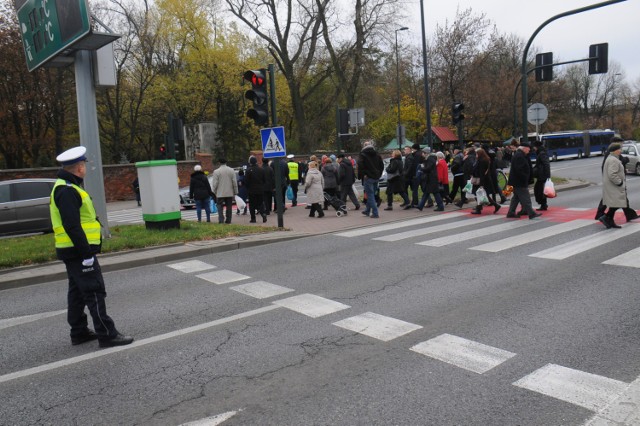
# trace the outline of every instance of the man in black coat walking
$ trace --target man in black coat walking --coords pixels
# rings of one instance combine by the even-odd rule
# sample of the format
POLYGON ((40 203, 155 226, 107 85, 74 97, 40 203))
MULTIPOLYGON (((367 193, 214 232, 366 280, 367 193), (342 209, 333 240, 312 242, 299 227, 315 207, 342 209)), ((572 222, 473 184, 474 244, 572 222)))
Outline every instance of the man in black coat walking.
POLYGON ((263 195, 265 183, 265 173, 263 169, 258 166, 256 157, 251 156, 249 160, 249 166, 245 174, 245 186, 246 186, 249 199, 250 223, 256 223, 256 212, 259 212, 263 220, 263 223, 267 221, 267 217, 264 211, 264 204, 263 195))
POLYGON ((360 204, 353 190, 353 185, 355 182, 355 173, 352 165, 350 161, 346 159, 344 154, 339 154, 337 157, 337 161, 339 165, 338 178, 340 189, 340 197, 343 204, 346 204, 347 194, 355 207, 355 210, 359 210, 360 204))
POLYGON ((531 176, 531 167, 527 157, 531 148, 529 141, 523 141, 514 154, 511 162, 511 166, 508 180, 508 184, 513 187, 513 196, 510 203, 509 210, 506 217, 511 218, 518 218, 516 211, 519 202, 522 206, 522 210, 531 220, 542 215, 534 211, 531 204, 531 200, 528 187, 531 176))
POLYGON ((536 179, 534 186, 534 194, 536 202, 541 206, 536 210, 541 211, 546 211, 548 207, 547 198, 544 194, 544 187, 547 179, 551 178, 550 171, 550 163, 548 155, 542 141, 534 141, 534 148, 536 152, 536 164, 534 168, 534 176, 536 179))

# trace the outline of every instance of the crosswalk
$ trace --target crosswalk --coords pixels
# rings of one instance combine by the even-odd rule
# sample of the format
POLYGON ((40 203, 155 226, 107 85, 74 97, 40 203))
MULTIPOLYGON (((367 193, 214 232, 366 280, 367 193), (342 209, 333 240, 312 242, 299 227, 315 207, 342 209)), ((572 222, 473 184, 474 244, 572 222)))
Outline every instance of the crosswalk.
MULTIPOLYGON (((510 384, 515 387, 556 399, 585 408, 595 413, 587 422, 591 425, 603 410, 613 409, 616 401, 627 397, 632 384, 587 372, 549 363, 532 371, 523 372, 521 378, 510 384)), ((271 308, 283 308, 319 321, 325 316, 342 314, 343 318, 330 324, 384 343, 424 329, 422 325, 372 312, 366 312, 353 315, 351 306, 328 298, 308 293, 304 293, 271 301, 271 308)), ((515 352, 463 337, 447 333, 443 333, 417 343, 406 349, 422 356, 416 362, 425 363, 440 362, 481 375, 500 367, 519 355, 515 352)), ((242 281, 251 281, 252 277, 197 260, 192 260, 166 265, 174 270, 187 274, 208 271, 195 276, 205 281, 218 285, 242 281)), ((259 299, 267 299, 297 291, 293 289, 264 281, 252 281, 227 288, 242 294, 259 299)), ((490 222, 475 219, 463 219, 477 223, 490 222)), ((392 230, 388 225, 382 225, 377 229, 392 230)), ((520 221, 509 226, 516 229, 516 223, 532 223, 520 221)), ((640 225, 629 228, 635 233, 640 225)), ((621 425, 632 424, 621 421, 621 425)))
MULTIPOLYGON (((621 229, 605 229, 597 220, 585 219, 584 215, 574 219, 570 213, 567 220, 558 222, 545 219, 507 219, 502 215, 486 215, 476 216, 461 212, 453 212, 439 215, 336 233, 334 235, 345 238, 366 237, 377 242, 389 243, 409 241, 418 246, 433 247, 441 247, 459 245, 468 250, 496 253, 518 248, 526 248, 531 243, 542 242, 549 247, 526 254, 530 257, 553 260, 563 260, 632 236, 640 231, 640 224, 634 223, 623 224, 621 229)), ((638 248, 603 261, 602 264, 636 268, 640 267, 640 246, 638 248)), ((562 212, 554 211, 554 219, 560 217, 562 212)), ((566 209, 568 213, 576 209, 566 209)))

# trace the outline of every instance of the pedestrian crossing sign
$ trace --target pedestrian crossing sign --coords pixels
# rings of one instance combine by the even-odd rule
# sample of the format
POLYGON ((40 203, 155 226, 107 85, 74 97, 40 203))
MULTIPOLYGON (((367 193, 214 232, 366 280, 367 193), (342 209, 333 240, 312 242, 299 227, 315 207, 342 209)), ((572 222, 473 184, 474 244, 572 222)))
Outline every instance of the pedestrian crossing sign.
POLYGON ((270 158, 285 157, 286 155, 284 127, 276 127, 270 128, 261 129, 261 134, 263 153, 263 158, 270 158))

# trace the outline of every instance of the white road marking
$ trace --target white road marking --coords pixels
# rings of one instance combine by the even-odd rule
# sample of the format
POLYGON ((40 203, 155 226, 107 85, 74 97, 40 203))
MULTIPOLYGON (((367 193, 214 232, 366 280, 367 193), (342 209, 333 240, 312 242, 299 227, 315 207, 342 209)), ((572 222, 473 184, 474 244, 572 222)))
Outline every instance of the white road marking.
POLYGON ((595 224, 595 221, 578 219, 568 222, 559 224, 503 239, 469 248, 475 250, 491 252, 498 252, 550 237, 558 235, 562 233, 578 229, 587 226, 595 224))
POLYGON ((611 403, 628 387, 627 383, 588 373, 552 364, 548 364, 541 368, 513 383, 513 385, 536 392, 595 411, 599 411, 611 403))
POLYGON ((370 312, 367 312, 360 315, 344 319, 333 323, 333 325, 365 335, 386 342, 424 327, 404 321, 370 312))
POLYGON ((185 423, 179 426, 214 426, 218 425, 235 416, 240 410, 236 411, 231 411, 214 416, 205 418, 191 422, 185 423))
POLYGON ((169 267, 185 273, 199 272, 210 269, 215 269, 216 266, 197 260, 191 260, 183 262, 166 265, 169 267))
POLYGON ((603 408, 590 419, 585 422, 583 426, 625 426, 640 425, 640 407, 638 403, 640 399, 640 378, 636 378, 622 393, 619 397, 615 399, 612 403, 603 408))
POLYGON ((257 281, 232 287, 230 289, 258 299, 263 299, 295 291, 292 289, 263 281, 257 281))
POLYGON ((576 212, 588 211, 592 209, 590 208, 579 208, 575 207, 573 208, 565 208, 566 211, 578 211, 576 212))
POLYGON ((279 308, 277 305, 271 305, 201 324, 183 329, 140 340, 135 341, 131 344, 126 346, 121 346, 98 350, 98 351, 71 358, 58 361, 0 376, 0 383, 2 383, 57 369, 63 367, 72 365, 89 360, 106 356, 115 353, 133 349, 150 344, 204 330, 241 319, 243 319, 279 308))
POLYGON ((518 221, 509 221, 505 223, 480 228, 458 234, 433 239, 422 242, 416 243, 418 245, 423 245, 427 246, 440 247, 477 238, 482 236, 493 235, 497 233, 518 228, 536 223, 535 221, 525 220, 518 221))
POLYGON ((389 242, 426 235, 439 232, 448 231, 450 232, 466 226, 474 226, 486 222, 500 219, 503 217, 491 215, 493 216, 488 216, 476 217, 471 219, 467 219, 454 223, 450 223, 407 231, 376 238, 373 238, 373 240, 389 242))
POLYGON ((611 265, 632 267, 636 268, 640 268, 640 248, 637 248, 610 259, 601 263, 611 265))
POLYGON ((355 237, 384 231, 397 229, 405 227, 418 225, 428 223, 439 221, 467 215, 463 213, 447 213, 445 214, 415 219, 387 224, 348 231, 334 234, 335 235, 345 237, 355 237))
POLYGON ((303 295, 294 296, 284 299, 279 300, 272 302, 276 305, 287 308, 294 311, 310 317, 315 318, 350 308, 350 306, 321 297, 311 294, 301 294, 303 295))
POLYGON ((535 253, 528 255, 531 257, 535 257, 548 259, 561 260, 620 239, 624 237, 640 231, 640 224, 629 224, 620 229, 610 229, 599 232, 593 235, 588 236, 535 253))
POLYGON ((196 275, 197 277, 213 283, 218 285, 232 282, 239 281, 251 278, 251 277, 242 274, 227 270, 219 270, 210 272, 204 274, 196 275))
POLYGON ((62 310, 42 313, 5 319, 0 320, 0 330, 19 325, 36 321, 42 319, 67 313, 67 310, 62 310))
POLYGON ((517 354, 511 352, 459 337, 448 334, 442 334, 442 335, 416 345, 411 348, 412 351, 419 353, 476 373, 482 374, 501 364, 517 354))

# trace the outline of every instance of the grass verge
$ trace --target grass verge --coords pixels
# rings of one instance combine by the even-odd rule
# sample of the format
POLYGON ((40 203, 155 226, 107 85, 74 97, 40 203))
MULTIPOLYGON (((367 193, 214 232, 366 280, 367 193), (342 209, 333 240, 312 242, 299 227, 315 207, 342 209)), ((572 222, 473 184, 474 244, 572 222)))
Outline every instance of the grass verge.
MULTIPOLYGON (((102 253, 109 253, 193 241, 205 241, 245 235, 277 231, 278 227, 262 227, 231 224, 227 225, 182 221, 180 229, 160 230, 149 230, 143 225, 118 225, 110 228, 111 238, 103 240, 102 253)), ((56 260, 53 234, 38 235, 3 239, 0 248, 0 270, 8 268, 38 264, 56 260)))

